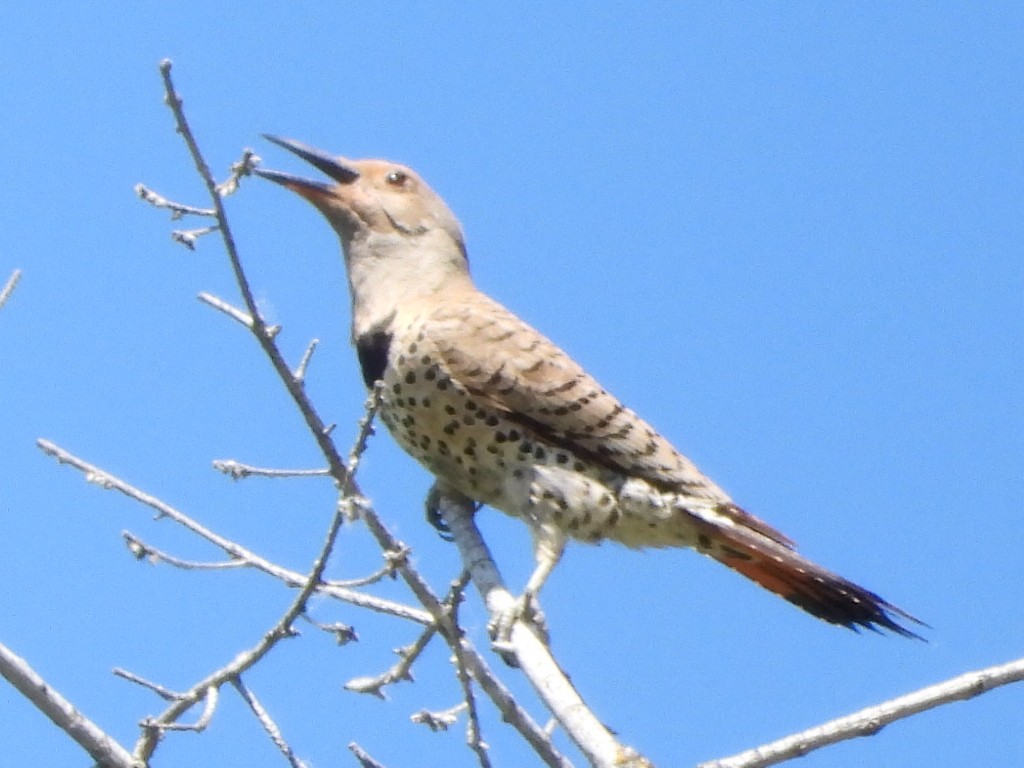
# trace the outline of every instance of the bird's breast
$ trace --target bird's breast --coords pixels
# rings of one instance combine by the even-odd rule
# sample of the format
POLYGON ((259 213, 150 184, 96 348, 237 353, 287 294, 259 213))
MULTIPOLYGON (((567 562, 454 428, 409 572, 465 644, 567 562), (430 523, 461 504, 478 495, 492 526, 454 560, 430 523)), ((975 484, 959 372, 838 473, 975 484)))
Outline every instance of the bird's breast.
POLYGON ((532 445, 526 430, 510 421, 507 416, 472 394, 447 374, 429 353, 424 353, 413 344, 402 350, 392 350, 389 363, 383 371, 380 417, 401 447, 434 474, 448 482, 472 498, 515 514, 508 486, 522 473, 540 446, 532 445))

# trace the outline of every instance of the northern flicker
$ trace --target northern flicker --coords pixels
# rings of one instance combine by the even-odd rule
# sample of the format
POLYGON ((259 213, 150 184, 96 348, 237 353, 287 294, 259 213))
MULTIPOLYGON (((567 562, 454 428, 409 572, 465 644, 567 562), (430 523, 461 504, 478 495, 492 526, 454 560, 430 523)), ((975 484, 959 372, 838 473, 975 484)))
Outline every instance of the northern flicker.
POLYGON ((439 485, 525 521, 532 532, 537 566, 523 593, 534 597, 560 557, 568 538, 594 543, 607 539, 633 547, 690 547, 722 563, 822 620, 851 628, 883 628, 907 637, 917 637, 896 620, 918 621, 877 595, 798 555, 790 539, 735 504, 728 495, 634 412, 623 405, 556 345, 472 284, 461 225, 442 199, 409 167, 381 160, 346 160, 289 139, 265 137, 312 164, 334 181, 327 183, 260 168, 257 173, 300 194, 325 216, 341 240, 352 301, 352 334, 366 386, 381 382, 380 417, 400 446, 437 477, 439 485))

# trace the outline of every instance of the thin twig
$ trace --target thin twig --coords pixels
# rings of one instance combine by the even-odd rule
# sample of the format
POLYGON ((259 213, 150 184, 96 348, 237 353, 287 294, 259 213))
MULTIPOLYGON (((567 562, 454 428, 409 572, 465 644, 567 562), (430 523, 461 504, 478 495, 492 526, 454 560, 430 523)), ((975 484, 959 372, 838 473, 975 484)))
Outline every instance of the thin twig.
POLYGON ((761 768, 803 755, 826 746, 856 737, 873 735, 890 723, 951 702, 969 699, 1004 685, 1024 680, 1024 658, 1007 663, 977 670, 861 710, 760 747, 726 758, 702 763, 698 768, 761 768))
MULTIPOLYGON (((482 768, 491 768, 487 744, 483 738, 477 706, 472 684, 472 677, 468 670, 466 660, 460 644, 455 650, 454 657, 457 677, 463 692, 464 704, 467 711, 466 743, 477 756, 482 768)), ((470 579, 469 570, 464 570, 457 581, 453 583, 449 601, 452 607, 452 619, 458 625, 458 610, 466 587, 470 579)))
POLYGON ((299 364, 293 373, 294 379, 300 383, 304 382, 309 364, 316 349, 319 343, 319 339, 312 339, 302 357, 299 364))
POLYGON ((324 582, 326 584, 334 585, 347 588, 353 588, 366 586, 380 582, 387 578, 393 578, 395 573, 395 568, 390 559, 388 563, 377 571, 369 575, 353 579, 337 580, 330 580, 324 582))
MULTIPOLYGON (((159 517, 170 519, 224 551, 233 559, 243 561, 248 566, 271 575, 290 587, 301 587, 305 582, 305 576, 271 562, 244 547, 211 531, 177 509, 114 476, 45 439, 39 439, 36 444, 47 454, 83 473, 88 481, 108 490, 115 490, 136 501, 155 510, 159 517)), ((433 621, 428 612, 403 604, 326 583, 318 586, 318 592, 357 606, 427 625, 433 621)))
MULTIPOLYGON (((142 723, 147 732, 188 731, 200 733, 205 731, 212 719, 219 701, 219 686, 225 681, 219 681, 208 686, 201 692, 200 698, 204 703, 203 711, 195 723, 182 723, 175 720, 163 722, 159 719, 148 718, 142 723)), ((191 691, 181 696, 180 701, 191 695, 191 691)))
POLYGON ((21 277, 22 273, 20 269, 15 269, 10 276, 2 288, 0 288, 0 309, 4 306, 12 294, 14 289, 21 277))
POLYGON ((210 225, 210 226, 188 230, 172 230, 171 235, 173 240, 185 246, 191 250, 195 250, 195 245, 200 237, 213 233, 219 229, 218 225, 210 225))
POLYGON ((140 183, 135 186, 134 190, 141 199, 157 208, 163 208, 171 211, 171 220, 178 220, 187 215, 193 215, 203 217, 215 217, 216 211, 212 209, 205 209, 187 205, 170 200, 140 183))
POLYGON ((305 768, 305 763, 298 759, 290 746, 284 738, 279 728, 255 695, 243 682, 239 677, 232 681, 233 685, 248 705, 274 744, 293 768, 305 768))
MULTIPOLYGON (((289 607, 278 621, 253 648, 236 656, 234 660, 193 687, 156 718, 146 722, 143 734, 136 745, 135 755, 145 761, 149 760, 155 749, 162 731, 174 726, 178 718, 194 704, 202 691, 208 698, 226 682, 237 680, 242 673, 249 669, 267 654, 282 640, 295 634, 294 625, 297 618, 305 613, 309 601, 319 586, 339 532, 344 521, 344 514, 340 509, 336 509, 328 528, 323 545, 302 588, 289 607)), ((350 484, 365 445, 374 411, 371 407, 362 425, 351 455, 347 477, 350 484)), ((343 487, 343 492, 350 490, 343 487)))
POLYGON ((276 469, 255 467, 250 465, 243 464, 234 460, 213 460, 212 465, 218 471, 229 476, 234 480, 244 479, 252 476, 275 478, 312 477, 323 477, 329 475, 329 470, 325 469, 276 469))
POLYGON ((152 691, 162 698, 168 701, 175 701, 181 698, 182 694, 178 692, 172 691, 160 685, 145 679, 129 671, 122 668, 113 668, 112 673, 117 676, 146 688, 152 691))
POLYGON ((0 674, 44 714, 73 739, 103 768, 141 768, 141 763, 137 762, 127 750, 81 713, 51 685, 40 676, 27 662, 0 643, 0 674))
POLYGON ((422 709, 412 715, 409 719, 414 723, 424 725, 434 732, 446 731, 457 722, 459 715, 467 709, 468 704, 464 701, 448 709, 438 712, 422 709))
POLYGON ((365 676, 352 679, 345 684, 344 689, 359 693, 365 693, 384 699, 383 687, 401 681, 412 681, 411 667, 436 633, 436 628, 432 625, 425 628, 418 638, 412 644, 395 650, 400 660, 387 670, 379 675, 371 677, 365 676))
POLYGON ((240 178, 251 175, 254 169, 258 166, 260 159, 251 149, 246 148, 241 159, 230 166, 230 174, 229 178, 217 185, 216 190, 221 197, 225 197, 234 193, 240 188, 240 178))
POLYGON ((355 742, 352 742, 347 746, 360 763, 361 768, 387 768, 381 763, 371 756, 359 745, 355 742))
POLYGON ((254 327, 254 322, 252 316, 245 313, 219 298, 207 292, 201 292, 198 296, 199 300, 220 311, 238 322, 251 331, 254 327))
POLYGON ((317 622, 307 613, 302 617, 311 625, 323 631, 334 635, 336 641, 339 647, 360 640, 354 629, 350 626, 340 622, 336 622, 329 624, 317 622))
MULTIPOLYGON (((247 277, 243 269, 219 191, 199 148, 182 108, 182 102, 175 89, 171 76, 172 62, 165 58, 160 66, 165 88, 165 100, 173 112, 178 132, 182 135, 198 171, 207 188, 214 206, 221 236, 251 323, 250 328, 293 399, 332 469, 341 470, 344 466, 325 424, 304 394, 302 384, 294 375, 274 343, 273 338, 261 316, 247 277)), ((343 478, 336 476, 339 483, 343 478)))
POLYGON ((130 552, 138 560, 147 559, 153 564, 164 562, 172 566, 186 570, 215 570, 232 569, 250 565, 242 560, 234 558, 224 562, 203 562, 180 559, 147 544, 130 532, 123 530, 122 535, 130 552))

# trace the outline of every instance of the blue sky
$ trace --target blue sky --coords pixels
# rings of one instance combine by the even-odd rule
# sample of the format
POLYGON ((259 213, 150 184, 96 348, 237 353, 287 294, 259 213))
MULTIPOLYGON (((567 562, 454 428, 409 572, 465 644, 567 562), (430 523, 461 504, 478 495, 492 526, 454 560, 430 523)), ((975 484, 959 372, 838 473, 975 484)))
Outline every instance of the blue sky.
MULTIPOLYGON (((167 55, 208 161, 221 175, 248 145, 272 168, 305 173, 299 162, 258 138, 261 131, 290 136, 351 157, 382 156, 412 164, 447 199, 464 224, 477 283, 569 350, 748 508, 796 539, 805 554, 876 591, 932 624, 927 644, 853 633, 817 622, 710 561, 688 552, 633 553, 613 546, 572 548, 543 595, 556 653, 602 719, 662 767, 726 755, 955 674, 1024 655, 1020 544, 1024 449, 1022 259, 1024 12, 1018 3, 878 4, 605 4, 598 10, 485 3, 453 13, 429 6, 186 2, 17 4, 0 28, 0 138, 4 151, 0 281, 19 266, 25 277, 1 315, 0 580, 5 584, 0 637, 114 736, 131 746, 139 719, 162 708, 150 694, 109 675, 119 665, 172 688, 185 688, 253 643, 287 606, 291 594, 255 574, 186 573, 134 562, 120 542, 123 529, 181 557, 216 558, 203 544, 42 456, 33 443, 44 436, 175 505, 221 533, 297 570, 309 567, 332 509, 333 491, 324 481, 227 481, 209 468, 216 457, 270 466, 317 466, 317 451, 256 347, 236 326, 194 299, 203 290, 235 300, 227 263, 212 239, 192 254, 170 242, 167 217, 134 199, 136 181, 189 203, 207 204, 162 101, 157 62, 167 55)), ((407 723, 411 711, 452 706, 459 696, 440 646, 385 703, 343 692, 345 680, 384 669, 412 630, 319 600, 315 618, 354 624, 363 641, 340 650, 311 628, 248 678, 301 757, 317 766, 353 764, 344 747, 354 739, 387 765, 474 765, 459 729, 437 736, 407 723)), ((353 434, 364 395, 348 336, 348 304, 336 239, 309 206, 275 186, 253 179, 228 203, 239 244, 267 318, 284 325, 282 345, 296 363, 309 338, 321 338, 308 389, 341 436, 353 434)), ((1008 688, 803 759, 801 766, 915 765, 1018 764, 1024 756, 1020 688, 1008 688)), ((380 433, 373 441, 360 482, 440 591, 457 571, 457 554, 422 521, 421 500, 430 478, 380 433)), ((276 765, 280 759, 230 693, 207 734, 169 736, 154 765, 276 765)), ((83 754, 10 689, 0 697, 5 753, 11 764, 83 765, 83 754)), ((491 510, 480 521, 511 584, 522 584, 531 568, 526 530, 491 510)), ((377 567, 363 532, 346 530, 330 575, 355 576, 377 567)), ((489 714, 484 727, 498 765, 530 764, 504 726, 489 714)), ((486 619, 473 598, 464 615, 480 645, 486 619)))

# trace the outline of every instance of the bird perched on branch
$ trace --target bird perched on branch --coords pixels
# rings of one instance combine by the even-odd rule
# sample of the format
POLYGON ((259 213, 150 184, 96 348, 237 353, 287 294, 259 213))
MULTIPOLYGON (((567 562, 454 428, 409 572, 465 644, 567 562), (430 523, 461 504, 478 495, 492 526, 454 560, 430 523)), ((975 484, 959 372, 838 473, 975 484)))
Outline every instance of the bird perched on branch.
POLYGON ((595 543, 607 539, 633 547, 689 547, 711 557, 822 620, 852 628, 881 628, 909 637, 917 636, 897 620, 920 622, 872 592, 800 556, 789 538, 744 510, 648 424, 606 390, 556 345, 472 284, 461 225, 442 199, 411 168, 384 160, 344 160, 290 139, 265 137, 313 165, 333 180, 325 183, 262 168, 257 173, 300 194, 324 215, 341 240, 352 300, 352 334, 367 387, 380 383, 380 417, 400 446, 437 477, 439 491, 460 494, 525 521, 531 530, 537 565, 526 586, 524 599, 533 599, 557 563, 569 538, 595 543))

